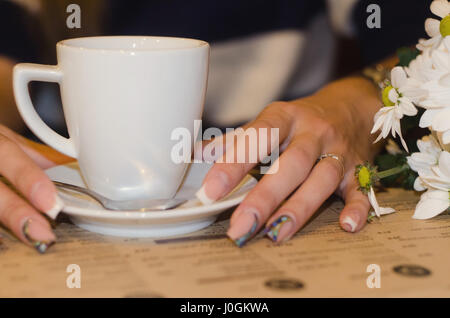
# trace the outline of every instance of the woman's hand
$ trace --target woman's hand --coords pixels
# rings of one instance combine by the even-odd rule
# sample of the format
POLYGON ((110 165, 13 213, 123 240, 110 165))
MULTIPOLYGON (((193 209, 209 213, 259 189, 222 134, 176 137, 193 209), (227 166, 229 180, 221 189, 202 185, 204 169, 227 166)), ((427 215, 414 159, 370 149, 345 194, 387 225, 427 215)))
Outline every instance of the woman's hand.
MULTIPOLYGON (((287 240, 300 229, 331 194, 336 193, 345 200, 345 206, 340 217, 340 224, 344 230, 351 232, 359 231, 365 224, 370 204, 367 197, 358 190, 354 175, 354 169, 357 164, 371 159, 376 152, 370 132, 373 116, 380 106, 377 89, 373 84, 363 78, 353 77, 334 82, 312 96, 290 102, 276 102, 265 108, 255 120, 243 128, 279 128, 279 143, 284 150, 279 157, 278 170, 275 174, 266 174, 233 213, 227 235, 240 247, 265 224, 267 234, 275 243, 287 240), (334 158, 326 158, 316 163, 321 154, 336 154, 343 158, 344 172, 342 177, 342 164, 334 158)), ((198 194, 199 198, 209 201, 218 200, 231 191, 256 164, 252 163, 216 163, 208 173, 198 194)))
POLYGON ((42 254, 56 239, 47 220, 39 211, 41 211, 54 218, 62 207, 62 201, 58 198, 56 189, 42 169, 73 160, 46 146, 35 143, 20 136, 4 126, 0 125, 0 174, 12 184, 21 195, 17 194, 6 185, 0 182, 0 222, 9 229, 21 240, 27 244, 36 248, 42 254))

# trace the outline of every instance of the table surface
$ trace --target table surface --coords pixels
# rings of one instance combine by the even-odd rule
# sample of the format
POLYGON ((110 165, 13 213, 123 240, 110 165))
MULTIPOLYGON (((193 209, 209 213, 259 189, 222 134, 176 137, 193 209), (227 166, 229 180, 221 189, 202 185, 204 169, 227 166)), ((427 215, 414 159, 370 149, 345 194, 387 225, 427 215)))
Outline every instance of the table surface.
POLYGON ((260 234, 242 248, 236 247, 225 235, 230 211, 223 213, 217 222, 205 229, 188 235, 162 239, 129 239, 105 236, 85 231, 73 225, 66 216, 61 215, 54 225, 58 241, 43 256, 21 243, 4 229, 0 229, 0 297, 317 297, 343 297, 450 296, 450 215, 446 214, 427 221, 415 220, 411 218, 418 195, 409 191, 391 189, 379 194, 381 203, 396 208, 398 212, 375 220, 357 234, 343 232, 338 225, 338 217, 343 205, 339 199, 333 197, 320 209, 309 223, 288 242, 277 246, 260 234), (377 273, 366 271, 371 264, 380 269, 379 280, 381 288, 369 288, 367 281, 375 282, 368 276, 377 273), (70 264, 76 264, 79 271, 74 271, 70 264), (80 288, 76 288, 76 282, 80 282, 80 288))

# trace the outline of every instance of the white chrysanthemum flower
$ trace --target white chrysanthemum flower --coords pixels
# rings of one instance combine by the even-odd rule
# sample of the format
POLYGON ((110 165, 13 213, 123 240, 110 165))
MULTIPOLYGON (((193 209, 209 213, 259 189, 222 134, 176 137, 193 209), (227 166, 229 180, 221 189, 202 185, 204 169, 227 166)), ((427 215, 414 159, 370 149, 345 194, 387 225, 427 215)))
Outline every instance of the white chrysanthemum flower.
MULTIPOLYGON (((419 149, 419 152, 413 153, 407 158, 407 162, 410 168, 418 173, 423 175, 427 175, 431 173, 431 168, 437 165, 440 154, 442 150, 437 140, 431 135, 425 136, 420 140, 417 141, 417 145, 419 149)), ((414 189, 417 191, 423 191, 426 189, 426 185, 422 181, 420 176, 416 178, 414 185, 414 189)))
POLYGON ((428 93, 426 97, 419 101, 419 106, 423 107, 427 109, 432 108, 438 108, 450 106, 450 37, 446 37, 441 45, 435 50, 424 53, 411 63, 415 68, 411 70, 407 70, 407 72, 411 72, 414 76, 422 78, 423 85, 422 86, 428 93))
POLYGON ((421 199, 417 205, 413 218, 420 219, 429 219, 447 210, 450 205, 450 153, 443 151, 439 154, 438 164, 431 167, 429 171, 418 171, 422 184, 428 189, 421 197, 421 199))
POLYGON ((429 128, 435 131, 442 133, 442 141, 445 145, 450 143, 450 73, 438 83, 429 82, 422 87, 429 89, 429 96, 428 100, 419 104, 426 109, 420 119, 419 126, 422 128, 429 128))
POLYGON ((429 188, 438 189, 446 191, 450 191, 450 153, 446 152, 447 151, 442 151, 439 156, 437 165, 432 166, 429 171, 423 170, 419 170, 418 173, 425 187, 429 188))
POLYGON ((437 80, 441 77, 446 74, 446 70, 441 70, 437 69, 433 66, 433 62, 432 51, 426 51, 419 55, 413 60, 410 63, 405 69, 407 74, 410 79, 414 79, 418 83, 422 84, 433 80, 437 80))
POLYGON ((398 133, 403 146, 408 152, 408 149, 401 133, 400 120, 404 115, 413 116, 417 114, 417 110, 413 103, 423 99, 426 95, 426 91, 419 88, 420 83, 414 79, 409 79, 405 71, 402 67, 394 67, 391 72, 391 85, 386 86, 383 90, 382 94, 383 106, 376 114, 374 118, 374 125, 371 134, 381 129, 381 132, 375 142, 377 142, 382 138, 386 138, 390 132, 395 138, 398 133))
MULTIPOLYGON (((383 89, 382 98, 384 106, 375 115, 372 133, 382 130, 377 139, 386 138, 390 132, 395 138, 398 133, 404 148, 408 150, 400 130, 400 119, 404 116, 413 116, 417 114, 416 106, 424 107, 425 111, 420 120, 419 126, 423 128, 429 128, 433 131, 433 135, 427 136, 416 142, 420 151, 410 155, 407 159, 408 164, 380 172, 366 164, 357 166, 357 174, 360 190, 367 194, 370 202, 377 216, 394 212, 392 208, 384 208, 379 206, 372 186, 377 180, 397 173, 407 166, 418 173, 414 186, 415 190, 424 192, 417 206, 413 217, 417 219, 426 219, 434 217, 450 208, 450 57, 450 2, 446 0, 435 0, 431 3, 430 10, 441 19, 426 19, 425 28, 430 39, 421 39, 416 47, 423 52, 418 56, 405 68, 395 67, 391 73, 391 82, 383 89)), ((390 153, 399 153, 391 142, 387 147, 390 153)))
POLYGON ((442 108, 431 109, 427 109, 422 116, 418 125, 422 128, 430 128, 435 131, 442 133, 442 141, 445 145, 450 143, 450 107, 440 107, 442 108))
POLYGON ((443 38, 450 35, 450 3, 446 0, 434 0, 430 6, 432 13, 441 18, 441 20, 429 18, 425 21, 425 28, 426 32, 430 37, 430 39, 423 39, 419 40, 419 44, 417 46, 418 50, 424 51, 437 48, 441 43, 443 38))
MULTIPOLYGON (((434 50, 429 50, 421 54, 411 61, 409 65, 405 70, 409 77, 418 83, 423 84, 430 82, 438 82, 446 75, 450 73, 450 37, 446 37, 438 47, 434 50)), ((425 105, 425 102, 429 100, 424 98, 424 102, 419 106, 425 105)))
POLYGON ((424 98, 415 101, 417 105, 426 109, 419 122, 419 126, 423 128, 429 128, 438 132, 442 133, 442 140, 444 144, 450 143, 450 37, 446 37, 438 49, 424 53, 415 59, 405 71, 416 78, 422 78, 424 83, 420 87, 427 92, 424 98))

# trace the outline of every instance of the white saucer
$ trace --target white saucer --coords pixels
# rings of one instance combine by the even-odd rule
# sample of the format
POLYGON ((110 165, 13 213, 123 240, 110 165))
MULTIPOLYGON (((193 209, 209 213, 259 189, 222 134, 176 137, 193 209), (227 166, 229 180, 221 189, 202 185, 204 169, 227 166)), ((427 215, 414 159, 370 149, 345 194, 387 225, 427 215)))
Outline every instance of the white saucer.
MULTIPOLYGON (((210 168, 212 164, 200 163, 195 163, 190 166, 183 183, 175 197, 180 198, 190 198, 187 202, 173 210, 152 212, 131 212, 106 210, 96 201, 85 195, 65 190, 57 189, 65 204, 63 211, 68 214, 73 222, 80 227, 87 230, 107 235, 127 237, 164 237, 189 233, 203 228, 213 223, 221 212, 240 203, 248 192, 256 185, 257 181, 249 175, 225 198, 210 205, 203 205, 194 195, 201 186, 204 177, 210 168)), ((51 168, 46 171, 47 175, 53 180, 85 187, 77 162, 51 168)))

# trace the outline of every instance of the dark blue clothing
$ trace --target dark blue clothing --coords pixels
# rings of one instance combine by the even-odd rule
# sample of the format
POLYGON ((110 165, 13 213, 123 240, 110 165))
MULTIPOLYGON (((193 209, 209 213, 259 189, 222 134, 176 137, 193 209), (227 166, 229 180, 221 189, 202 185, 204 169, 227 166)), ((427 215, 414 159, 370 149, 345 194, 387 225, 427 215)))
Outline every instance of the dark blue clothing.
POLYGON ((106 21, 106 33, 114 35, 125 34, 175 36, 197 38, 210 42, 226 40, 269 31, 288 29, 303 29, 319 11, 324 9, 324 2, 319 0, 188 0, 167 0, 133 1, 109 0, 110 9, 106 21))
POLYGON ((39 41, 42 37, 42 33, 36 19, 22 8, 11 2, 3 0, 0 0, 0 55, 5 55, 12 58, 17 61, 22 61, 35 62, 39 55, 38 51, 39 41))
MULTIPOLYGON (((211 42, 215 42, 268 31, 287 29, 302 29, 321 11, 325 9, 325 0, 222 0, 156 0, 142 1, 108 0, 103 21, 104 34, 115 35, 162 35, 198 38, 211 42)), ((360 0, 354 11, 353 17, 357 30, 357 37, 364 63, 372 63, 395 52, 398 47, 415 44, 419 37, 426 37, 424 30, 424 20, 432 15, 428 7, 432 0, 378 0, 360 0), (371 2, 381 5, 382 21, 382 29, 369 29, 366 24, 367 15, 366 8, 371 2)), ((36 24, 35 19, 10 1, 0 0, 0 54, 9 56, 18 61, 34 61, 39 59, 37 48, 43 33, 36 24)))
POLYGON ((424 25, 426 18, 434 17, 430 10, 430 5, 433 0, 383 0, 379 1, 367 0, 360 0, 354 10, 353 17, 357 30, 357 37, 363 59, 366 64, 370 64, 378 61, 383 58, 395 53, 398 48, 404 46, 409 46, 417 44, 419 38, 429 38, 426 34, 424 25), (381 9, 381 29, 368 29, 366 22, 367 18, 370 13, 365 12, 370 3, 376 3, 380 5, 381 9))

